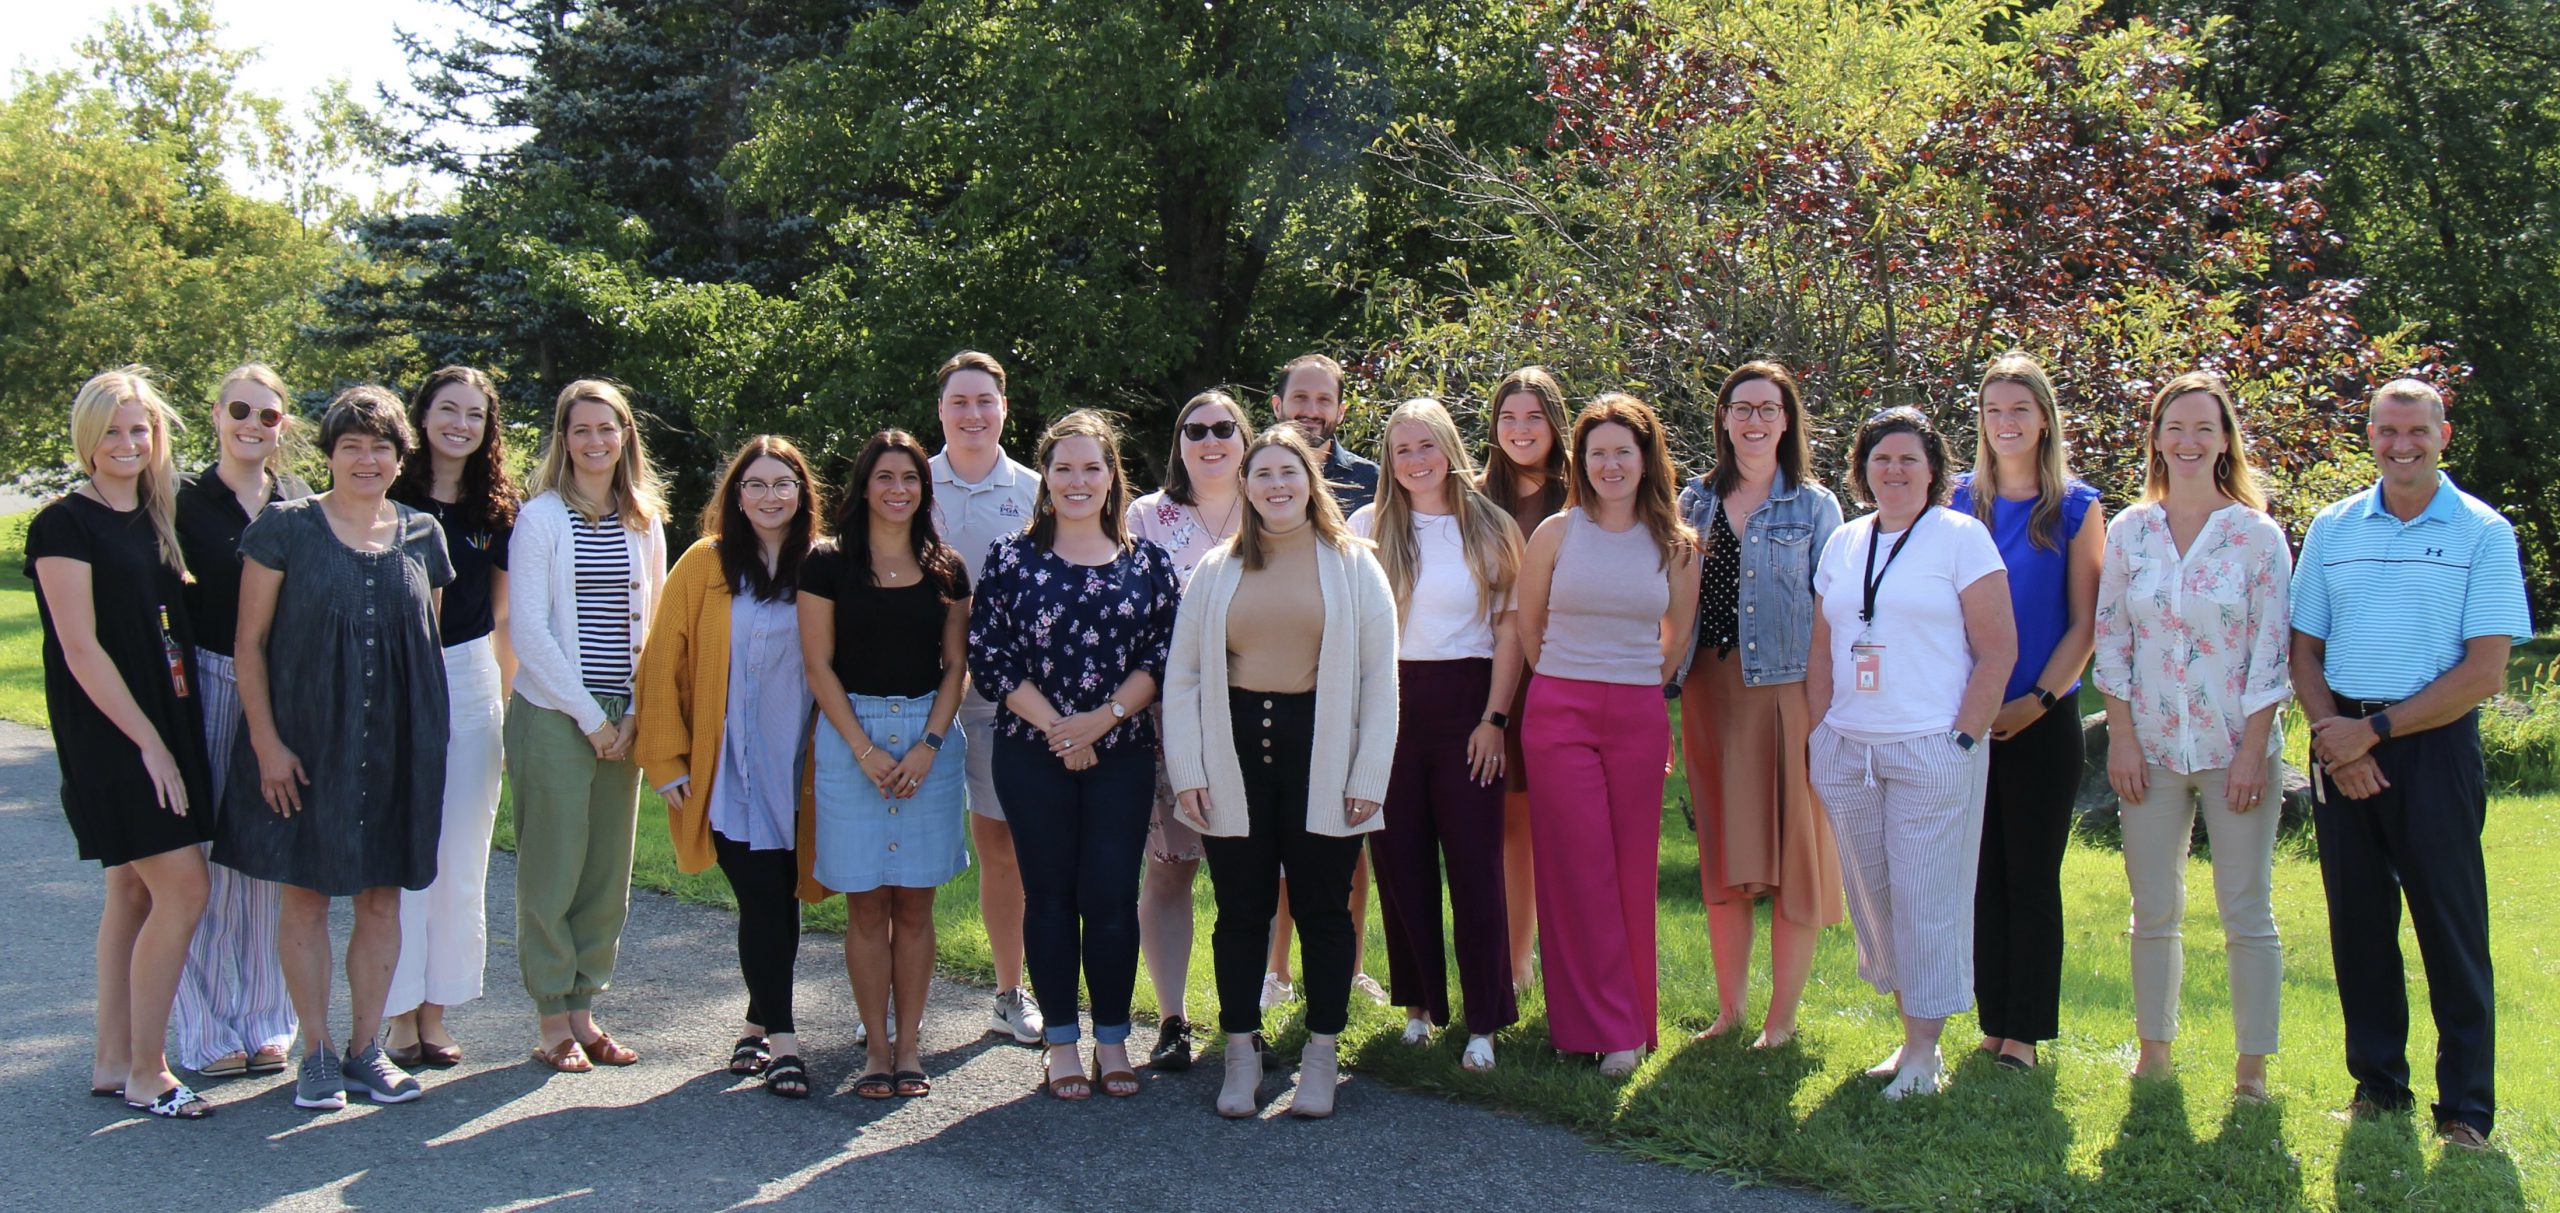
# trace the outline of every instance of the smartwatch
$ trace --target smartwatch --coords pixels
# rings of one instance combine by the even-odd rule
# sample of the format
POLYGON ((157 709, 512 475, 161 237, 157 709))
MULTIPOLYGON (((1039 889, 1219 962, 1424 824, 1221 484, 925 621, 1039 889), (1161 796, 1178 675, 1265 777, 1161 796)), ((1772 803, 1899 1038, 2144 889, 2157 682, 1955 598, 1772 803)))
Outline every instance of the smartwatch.
POLYGON ((1490 724, 1499 729, 1507 729, 1511 719, 1507 713, 1497 710, 1488 710, 1480 719, 1480 723, 1490 724))
POLYGON ((1951 738, 1959 749, 1969 753, 1976 747, 1977 742, 1975 738, 1960 730, 1951 732, 1951 738))
POLYGON ((2392 725, 2386 711, 2376 713, 2366 719, 2378 740, 2387 741, 2393 737, 2392 725))
POLYGON ((945 735, 936 733, 928 732, 922 735, 922 741, 928 748, 937 752, 942 749, 945 741, 945 735))
POLYGON ((2055 694, 2044 689, 2040 684, 2032 688, 2032 693, 2039 701, 2043 709, 2050 711, 2056 704, 2059 699, 2055 694))

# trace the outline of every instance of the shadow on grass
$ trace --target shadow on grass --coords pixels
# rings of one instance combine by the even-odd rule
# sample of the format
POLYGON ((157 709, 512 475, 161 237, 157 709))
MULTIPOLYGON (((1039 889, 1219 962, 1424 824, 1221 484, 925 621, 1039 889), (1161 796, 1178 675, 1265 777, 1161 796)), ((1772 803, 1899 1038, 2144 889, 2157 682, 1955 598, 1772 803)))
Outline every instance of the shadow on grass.
POLYGON ((2146 1196, 2185 1190, 2208 1194, 2215 1208, 2273 1209, 2298 1207, 2303 1197, 2301 1170, 2282 1138, 2282 1105, 2231 1103, 2211 1142, 2194 1138, 2183 1082, 2173 1079, 2133 1083, 2128 1108, 2114 1141, 2099 1157, 2100 1174, 2094 1182, 2097 1195, 2113 1202, 2137 1203, 2146 1196))

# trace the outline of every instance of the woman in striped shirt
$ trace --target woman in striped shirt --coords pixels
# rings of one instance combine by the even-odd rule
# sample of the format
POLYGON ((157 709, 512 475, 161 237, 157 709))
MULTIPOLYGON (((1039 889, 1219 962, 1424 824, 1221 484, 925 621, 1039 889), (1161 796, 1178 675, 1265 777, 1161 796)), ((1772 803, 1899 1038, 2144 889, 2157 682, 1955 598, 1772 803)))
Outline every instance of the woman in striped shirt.
POLYGON ((523 979, 541 1020, 534 1060, 558 1072, 585 1072, 594 1064, 629 1065, 638 1056, 593 1024, 592 997, 609 987, 628 902, 640 769, 631 756, 640 706, 632 699, 635 669, 666 573, 662 494, 623 392, 608 381, 580 380, 565 387, 557 401, 553 430, 510 542, 507 599, 519 671, 503 730, 518 836, 518 950, 523 979))

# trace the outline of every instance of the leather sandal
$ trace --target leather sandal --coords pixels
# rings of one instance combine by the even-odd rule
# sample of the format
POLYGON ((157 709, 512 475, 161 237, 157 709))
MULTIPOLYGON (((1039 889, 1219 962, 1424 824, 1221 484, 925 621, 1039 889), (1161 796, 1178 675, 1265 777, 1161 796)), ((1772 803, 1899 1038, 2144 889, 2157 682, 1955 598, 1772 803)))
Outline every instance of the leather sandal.
POLYGON ((531 1056, 534 1061, 557 1073, 586 1073, 595 1068, 579 1043, 573 1036, 548 1049, 538 1046, 532 1049, 531 1056))
POLYGON ((462 1051, 458 1045, 441 1045, 422 1040, 419 1045, 420 1065, 438 1068, 448 1068, 458 1065, 462 1060, 462 1051))
POLYGON ((728 1073, 738 1076, 750 1076, 763 1073, 773 1059, 769 1051, 767 1038, 758 1034, 739 1037, 727 1066, 728 1073))
POLYGON ((932 1089, 929 1077, 924 1072, 915 1070, 900 1070, 894 1074, 896 1096, 903 1098, 911 1098, 929 1095, 932 1089))
POLYGON ((1122 1068, 1100 1072, 1096 1079, 1104 1093, 1115 1098, 1127 1098, 1135 1096, 1141 1089, 1139 1078, 1132 1069, 1122 1068))
POLYGON ((581 1042, 581 1046, 591 1061, 600 1065, 619 1067, 632 1065, 639 1060, 639 1054, 616 1041, 607 1033, 600 1030, 594 1040, 581 1042))
POLYGON ((861 1098, 873 1100, 887 1100, 896 1094, 895 1078, 890 1074, 883 1071, 861 1075, 855 1082, 854 1093, 861 1098))

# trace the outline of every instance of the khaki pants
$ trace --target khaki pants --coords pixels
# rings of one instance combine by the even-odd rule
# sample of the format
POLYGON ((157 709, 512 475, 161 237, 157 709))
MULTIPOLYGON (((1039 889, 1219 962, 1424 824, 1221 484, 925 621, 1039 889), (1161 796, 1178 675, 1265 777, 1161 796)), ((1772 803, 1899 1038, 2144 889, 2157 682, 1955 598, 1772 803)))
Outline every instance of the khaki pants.
POLYGON ((541 1015, 588 1009, 593 995, 608 988, 628 911, 640 773, 635 763, 601 761, 570 715, 532 705, 519 694, 510 700, 504 726, 504 742, 518 839, 517 946, 524 985, 541 1015))
POLYGON ((2153 763, 2147 767, 2148 794, 2142 801, 2122 803, 2123 858, 2132 894, 2131 962, 2139 1037, 2165 1043, 2176 1040, 2183 967, 2182 923, 2186 907, 2185 876, 2193 823, 2201 805, 2211 846, 2215 894, 2224 936, 2237 1053, 2264 1056, 2277 1051, 2282 958, 2271 906, 2272 849, 2280 815, 2272 782, 2266 800, 2244 814, 2226 808, 2223 768, 2182 775, 2153 763))

